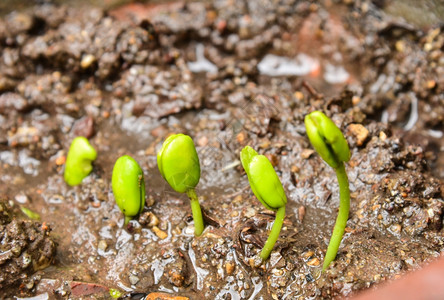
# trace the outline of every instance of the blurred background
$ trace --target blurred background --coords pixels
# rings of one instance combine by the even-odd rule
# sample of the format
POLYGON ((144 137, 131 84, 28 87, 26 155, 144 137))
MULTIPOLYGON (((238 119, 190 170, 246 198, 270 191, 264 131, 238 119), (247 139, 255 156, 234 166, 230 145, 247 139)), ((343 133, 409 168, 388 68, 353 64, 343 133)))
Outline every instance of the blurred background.
MULTIPOLYGON (((394 16, 402 17, 407 21, 421 27, 426 27, 439 22, 444 22, 444 0, 372 0, 376 5, 384 9, 388 13, 394 16)), ((126 4, 133 3, 145 3, 150 4, 170 2, 196 2, 191 0, 174 1, 172 0, 141 0, 137 1, 133 0, 0 0, 0 17, 14 10, 20 10, 35 4, 50 3, 68 4, 72 6, 77 6, 90 5, 110 9, 126 4)), ((340 2, 341 0, 325 0, 325 2, 329 1, 334 2, 340 2)), ((353 2, 353 0, 343 0, 341 1, 346 3, 353 2)), ((199 2, 204 1, 195 0, 199 2)))

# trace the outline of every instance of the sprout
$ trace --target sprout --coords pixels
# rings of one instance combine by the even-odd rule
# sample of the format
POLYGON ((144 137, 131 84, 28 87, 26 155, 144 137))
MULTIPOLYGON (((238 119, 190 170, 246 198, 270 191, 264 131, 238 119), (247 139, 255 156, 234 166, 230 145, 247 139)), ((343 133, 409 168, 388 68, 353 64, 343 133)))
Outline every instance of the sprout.
POLYGON ((204 224, 201 210, 197 196, 195 192, 195 188, 200 179, 200 165, 199 160, 193 141, 189 136, 182 134, 175 134, 166 139, 157 155, 157 161, 159 170, 162 176, 174 190, 180 193, 186 193, 190 199, 195 229, 195 235, 200 236, 204 229, 204 224))
POLYGON ((115 299, 117 299, 121 297, 122 297, 122 293, 119 290, 111 288, 110 287, 109 292, 110 296, 115 299))
POLYGON ((85 137, 80 136, 75 138, 72 142, 67 156, 64 174, 65 181, 68 185, 73 186, 80 184, 85 177, 91 172, 93 167, 91 163, 96 159, 97 155, 96 151, 85 137))
POLYGON ((112 180, 112 190, 118 206, 125 216, 125 224, 127 224, 131 218, 142 212, 145 202, 145 185, 143 171, 137 162, 132 157, 125 155, 117 159, 113 169, 112 180))
POLYGON ((22 206, 20 208, 23 213, 29 218, 33 220, 40 220, 40 215, 37 213, 29 209, 22 206))
POLYGON ((330 242, 324 259, 323 270, 325 271, 329 265, 335 258, 343 236, 349 214, 350 200, 349 184, 347 175, 345 169, 344 162, 349 161, 351 155, 348 144, 339 128, 326 115, 319 111, 314 111, 305 117, 305 123, 307 134, 312 145, 322 158, 325 161, 333 168, 335 169, 340 191, 340 202, 338 214, 330 242))
POLYGON ((327 162, 332 168, 336 169, 344 162, 349 161, 351 155, 348 144, 339 128, 335 124, 333 121, 320 111, 314 111, 305 117, 305 123, 307 134, 312 145, 325 162, 327 162))
POLYGON ((271 163, 264 155, 260 155, 253 149, 249 146, 246 146, 241 152, 240 156, 242 164, 247 174, 251 189, 260 202, 268 209, 276 211, 276 218, 271 230, 268 238, 259 256, 264 260, 268 258, 278 238, 285 216, 285 207, 287 200, 283 187, 271 163))

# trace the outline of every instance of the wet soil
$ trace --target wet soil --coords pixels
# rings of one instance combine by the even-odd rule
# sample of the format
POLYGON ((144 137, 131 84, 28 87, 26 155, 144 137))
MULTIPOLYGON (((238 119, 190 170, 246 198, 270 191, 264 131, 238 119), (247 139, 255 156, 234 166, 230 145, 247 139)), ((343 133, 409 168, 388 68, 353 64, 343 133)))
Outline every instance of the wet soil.
POLYGON ((37 295, 71 298, 109 297, 108 289, 118 290, 124 298, 139 299, 150 293, 159 292, 196 299, 325 299, 346 296, 414 269, 438 256, 444 249, 443 209, 444 135, 444 36, 439 25, 420 27, 386 14, 380 1, 325 1, 321 3, 291 1, 222 1, 152 5, 131 4, 118 9, 78 8, 47 4, 8 14, 0 20, 0 191, 2 202, 0 270, 0 293, 5 297, 37 295), (336 260, 324 274, 320 270, 338 208, 338 188, 334 171, 322 162, 309 143, 303 123, 304 115, 314 110, 324 110, 345 133, 353 155, 347 165, 352 201, 346 232, 336 260), (170 189, 157 171, 156 152, 169 133, 188 133, 195 141, 203 172, 197 189, 207 226, 202 236, 195 237, 188 198, 170 189), (272 161, 287 193, 288 201, 285 224, 270 259, 264 264, 257 257, 275 216, 263 208, 253 195, 239 160, 240 149, 249 144, 272 161), (145 172, 147 199, 143 214, 126 227, 113 197, 110 184, 113 163, 123 154, 133 155, 145 172), (77 187, 68 187, 63 180, 63 167, 70 141, 77 135, 87 136, 99 154, 92 173, 77 187), (39 249, 43 263, 32 269, 22 264, 24 250, 37 260, 35 249, 39 249), (38 214, 40 221, 30 221, 18 208, 25 207, 38 214), (12 256, 7 253, 20 241, 22 251, 12 256), (5 272, 5 266, 17 266, 17 276, 5 272), (31 236, 35 234, 42 243, 32 243, 31 236))

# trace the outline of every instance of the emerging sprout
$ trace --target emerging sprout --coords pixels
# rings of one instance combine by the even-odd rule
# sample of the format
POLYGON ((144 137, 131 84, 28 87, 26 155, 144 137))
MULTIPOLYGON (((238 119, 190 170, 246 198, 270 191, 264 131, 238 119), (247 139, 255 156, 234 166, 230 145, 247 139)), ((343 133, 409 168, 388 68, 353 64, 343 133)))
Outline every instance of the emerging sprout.
POLYGON ((115 299, 117 299, 121 297, 122 297, 122 293, 119 290, 111 288, 110 287, 109 292, 110 296, 115 299))
POLYGON ((320 111, 314 111, 305 117, 305 123, 307 134, 312 145, 325 162, 327 162, 332 168, 336 169, 344 162, 349 161, 351 155, 348 144, 339 128, 335 125, 333 121, 320 111))
POLYGON ((162 176, 174 190, 180 193, 186 193, 190 199, 195 229, 195 235, 200 236, 204 229, 204 224, 201 210, 197 196, 195 192, 195 188, 200 179, 200 165, 198 156, 193 141, 188 135, 180 134, 175 134, 166 139, 157 155, 157 161, 159 170, 162 176))
POLYGON ((40 215, 37 213, 29 209, 22 206, 20 208, 23 213, 29 218, 33 220, 40 220, 40 215))
POLYGON ((73 186, 80 184, 85 177, 91 172, 93 167, 91 163, 96 159, 97 155, 96 151, 85 137, 80 136, 75 138, 72 142, 67 156, 64 174, 65 181, 68 185, 73 186))
POLYGON ((340 202, 338 215, 325 257, 323 267, 324 272, 329 265, 335 258, 343 236, 349 214, 350 200, 349 184, 347 175, 345 169, 344 162, 349 161, 351 155, 348 144, 339 128, 326 115, 319 111, 314 111, 305 117, 305 123, 307 134, 312 145, 322 158, 325 161, 333 168, 335 169, 340 191, 340 202))
POLYGON ((118 206, 125 216, 125 224, 127 224, 131 218, 142 212, 145 202, 145 185, 143 171, 137 162, 132 157, 125 155, 117 159, 113 169, 112 180, 112 190, 118 206))
POLYGON ((268 258, 278 238, 285 216, 285 207, 287 200, 283 187, 271 163, 264 155, 260 155, 253 149, 249 146, 246 146, 241 152, 240 156, 243 167, 247 174, 251 189, 260 202, 268 209, 276 211, 276 218, 271 230, 268 238, 259 256, 264 260, 268 258))

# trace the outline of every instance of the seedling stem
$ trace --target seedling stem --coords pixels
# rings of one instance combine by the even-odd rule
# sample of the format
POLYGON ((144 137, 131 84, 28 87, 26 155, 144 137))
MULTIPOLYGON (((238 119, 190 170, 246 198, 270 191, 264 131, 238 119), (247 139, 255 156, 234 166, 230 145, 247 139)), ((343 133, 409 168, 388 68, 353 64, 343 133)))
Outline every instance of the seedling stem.
POLYGON ((187 194, 190 200, 191 204, 191 208, 194 222, 195 232, 195 236, 200 236, 202 233, 204 229, 204 223, 202 215, 201 207, 200 206, 197 195, 194 188, 190 188, 192 189, 187 190, 187 194))
POLYGON ((323 267, 323 271, 325 271, 329 265, 335 258, 341 242, 345 229, 348 217, 349 216, 350 200, 349 181, 345 170, 345 166, 343 162, 335 169, 337 178, 339 185, 340 195, 340 199, 339 210, 336 221, 330 241, 327 250, 324 260, 323 267))
POLYGON ((279 236, 283 223, 285 216, 285 206, 283 206, 278 209, 276 213, 276 217, 271 230, 268 238, 260 254, 260 257, 264 260, 266 260, 269 256, 279 236))

